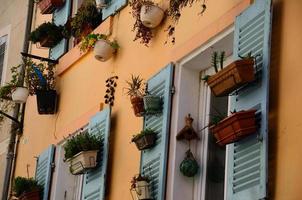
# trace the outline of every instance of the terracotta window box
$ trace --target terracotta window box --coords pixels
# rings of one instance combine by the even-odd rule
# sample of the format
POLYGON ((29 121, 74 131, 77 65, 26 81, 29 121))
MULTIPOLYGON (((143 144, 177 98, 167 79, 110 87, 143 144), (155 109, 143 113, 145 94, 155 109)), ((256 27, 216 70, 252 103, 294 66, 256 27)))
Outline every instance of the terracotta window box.
POLYGON ((134 111, 134 113, 136 117, 141 117, 143 116, 145 111, 144 108, 144 104, 143 99, 144 98, 140 97, 136 96, 138 97, 133 97, 130 99, 131 101, 132 106, 134 111))
POLYGON ((247 111, 243 111, 237 112, 224 119, 217 124, 210 127, 210 130, 214 135, 217 140, 217 143, 222 146, 226 145, 227 144, 235 142, 247 136, 256 132, 257 130, 256 120, 255 115, 256 110, 251 110, 247 111))
POLYGON ((254 69, 254 61, 251 57, 250 59, 237 60, 226 67, 214 75, 209 77, 207 81, 207 83, 211 89, 215 96, 225 96, 227 95, 244 84, 247 83, 251 82, 255 80, 254 69))
POLYGON ((63 6, 64 2, 63 0, 42 0, 40 1, 39 1, 38 5, 41 11, 41 14, 49 14, 53 13, 56 8, 63 6))

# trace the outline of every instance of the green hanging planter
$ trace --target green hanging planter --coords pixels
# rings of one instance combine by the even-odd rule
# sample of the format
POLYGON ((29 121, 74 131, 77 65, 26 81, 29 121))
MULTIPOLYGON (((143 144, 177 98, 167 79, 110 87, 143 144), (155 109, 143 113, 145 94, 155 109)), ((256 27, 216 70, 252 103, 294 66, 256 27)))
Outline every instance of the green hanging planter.
POLYGON ((161 112, 162 110, 162 101, 161 97, 157 96, 149 95, 150 94, 146 95, 145 94, 143 101, 144 99, 144 107, 147 114, 156 114, 161 112))
POLYGON ((198 172, 199 168, 199 166, 193 155, 189 149, 186 153, 186 155, 185 159, 181 162, 180 166, 180 170, 184 176, 191 177, 195 176, 198 172))

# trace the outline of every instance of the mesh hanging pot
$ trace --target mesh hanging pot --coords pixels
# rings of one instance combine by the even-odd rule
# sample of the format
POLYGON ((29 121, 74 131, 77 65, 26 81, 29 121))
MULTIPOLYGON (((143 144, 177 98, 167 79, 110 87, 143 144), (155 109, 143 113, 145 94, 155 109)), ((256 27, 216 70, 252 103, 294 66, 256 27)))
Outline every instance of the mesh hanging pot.
POLYGON ((181 162, 180 166, 180 170, 183 175, 188 177, 192 177, 196 175, 198 173, 199 167, 199 166, 192 153, 189 149, 186 153, 186 155, 185 159, 181 162))

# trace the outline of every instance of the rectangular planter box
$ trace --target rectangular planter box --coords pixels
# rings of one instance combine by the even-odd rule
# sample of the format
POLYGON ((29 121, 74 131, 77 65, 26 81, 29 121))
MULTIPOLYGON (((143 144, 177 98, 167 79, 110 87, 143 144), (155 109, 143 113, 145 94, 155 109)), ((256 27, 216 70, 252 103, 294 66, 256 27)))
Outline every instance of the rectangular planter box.
POLYGON ((77 154, 73 157, 65 161, 68 162, 69 162, 70 168, 70 172, 74 175, 86 173, 84 172, 88 169, 90 169, 95 168, 97 164, 97 156, 98 150, 93 150, 89 151, 83 151, 77 154))
POLYGON ((37 105, 38 113, 41 114, 53 114, 56 112, 57 104, 57 94, 55 90, 37 90, 36 93, 37 101, 37 105))
POLYGON ((63 0, 41 0, 38 4, 39 9, 40 7, 41 13, 42 14, 49 14, 53 13, 54 10, 59 7, 63 6, 64 2, 63 0))
POLYGON ((40 192, 39 190, 35 190, 37 191, 28 192, 22 195, 17 199, 21 200, 40 200, 40 192))
POLYGON ((133 138, 132 141, 133 142, 134 142, 139 150, 144 150, 150 148, 154 146, 156 141, 156 134, 147 134, 145 135, 133 138))
POLYGON ((215 96, 225 96, 227 95, 244 84, 255 80, 254 69, 254 61, 251 57, 250 59, 237 60, 226 67, 214 75, 209 77, 210 78, 206 81, 215 96))
POLYGON ((224 119, 221 121, 216 125, 210 127, 210 130, 214 135, 217 140, 217 143, 222 146, 239 140, 251 134, 256 132, 257 130, 255 115, 256 110, 251 110, 247 111, 243 111, 237 112, 224 119))

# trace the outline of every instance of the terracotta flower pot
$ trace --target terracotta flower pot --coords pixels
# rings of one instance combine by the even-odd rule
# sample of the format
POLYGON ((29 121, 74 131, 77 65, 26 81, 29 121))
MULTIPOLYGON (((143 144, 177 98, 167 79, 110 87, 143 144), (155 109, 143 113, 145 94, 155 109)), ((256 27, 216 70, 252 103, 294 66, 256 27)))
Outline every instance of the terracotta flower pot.
POLYGON ((232 63, 214 75, 210 77, 207 81, 207 83, 211 89, 215 96, 223 96, 227 95, 244 84, 255 80, 254 69, 254 61, 251 57, 251 59, 245 59, 236 61, 232 63))
POLYGON ((74 38, 74 45, 76 45, 81 42, 82 38, 86 36, 94 30, 92 26, 93 25, 88 24, 90 23, 85 23, 82 28, 81 31, 81 32, 80 36, 74 38))
POLYGON ((135 116, 140 117, 142 117, 144 114, 144 105, 143 98, 141 97, 132 97, 130 100, 132 105, 135 116))
POLYGON ((24 103, 26 102, 29 95, 29 90, 27 88, 23 87, 18 87, 13 91, 12 96, 12 100, 17 103, 24 103))
POLYGON ((39 42, 41 47, 50 48, 54 47, 55 46, 55 42, 51 39, 52 38, 48 36, 44 38, 39 42))
POLYGON ((22 194, 19 198, 19 200, 40 200, 40 191, 38 190, 34 190, 36 191, 29 192, 22 194))
POLYGON ((161 22, 164 16, 164 10, 159 7, 155 5, 143 5, 141 9, 140 16, 141 21, 144 26, 150 28, 154 28, 158 26, 161 22))
POLYGON ((144 134, 146 135, 138 136, 134 137, 132 140, 132 142, 134 142, 139 150, 143 150, 148 149, 154 146, 156 141, 156 134, 144 134))
POLYGON ((243 111, 237 112, 224 119, 217 124, 210 127, 210 130, 214 135, 217 140, 217 143, 222 146, 239 140, 247 136, 256 132, 257 130, 255 115, 256 110, 250 110, 248 111, 243 111))
POLYGON ((109 42, 103 39, 97 41, 94 47, 94 54, 96 59, 102 62, 104 62, 110 59, 113 55, 115 51, 115 49, 111 46, 109 42))
POLYGON ((96 167, 97 163, 97 155, 98 151, 96 150, 92 150, 90 151, 83 151, 77 154, 71 158, 65 161, 68 162, 69 162, 70 167, 70 171, 73 175, 82 174, 88 169, 91 169, 96 167))
POLYGON ((41 0, 40 2, 39 0, 38 7, 40 8, 41 12, 41 14, 50 14, 57 8, 63 6, 64 2, 64 0, 41 0))

